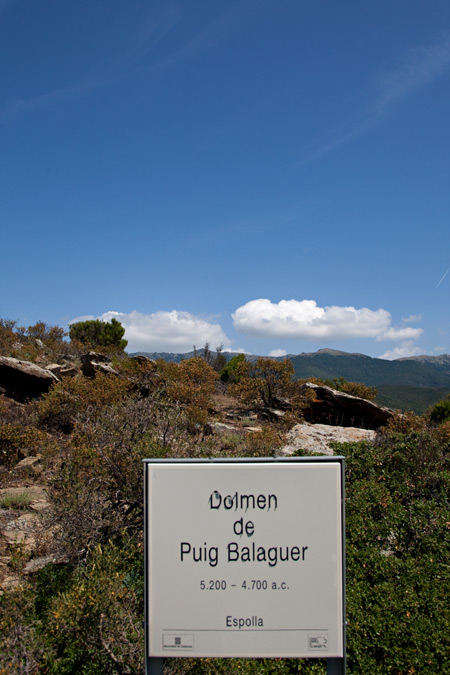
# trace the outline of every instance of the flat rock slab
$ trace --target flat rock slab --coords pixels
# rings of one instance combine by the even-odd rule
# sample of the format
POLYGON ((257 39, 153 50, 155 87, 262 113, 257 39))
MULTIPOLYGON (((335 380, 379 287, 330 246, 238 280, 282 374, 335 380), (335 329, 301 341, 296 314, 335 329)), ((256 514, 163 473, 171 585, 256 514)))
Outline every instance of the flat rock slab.
POLYGON ((27 562, 23 570, 22 569, 22 574, 27 575, 34 574, 48 564, 60 564, 67 563, 69 559, 53 554, 33 559, 27 562))
POLYGON ((305 411, 305 417, 308 422, 313 423, 374 430, 386 425, 392 417, 393 411, 378 405, 371 401, 342 392, 323 385, 307 382, 302 387, 304 391, 308 391, 315 397, 310 402, 309 409, 305 411))
POLYGON ((30 502, 29 508, 35 511, 40 511, 50 506, 48 496, 44 488, 37 486, 31 486, 27 487, 15 487, 0 489, 0 501, 3 497, 8 496, 15 497, 19 495, 25 495, 29 498, 30 502))
POLYGON ((343 443, 348 442, 373 441, 376 435, 376 431, 349 427, 334 426, 321 424, 307 424, 298 424, 293 427, 287 436, 288 443, 280 450, 280 454, 287 456, 293 455, 295 451, 300 450, 319 453, 327 455, 333 455, 334 451, 329 444, 333 442, 338 442, 343 443))
POLYGON ((32 551, 36 543, 36 539, 35 535, 38 528, 39 522, 37 514, 33 513, 24 513, 23 515, 9 521, 1 530, 2 537, 10 544, 24 544, 25 548, 32 551))
POLYGON ((48 391, 51 385, 59 381, 57 377, 50 371, 40 367, 32 362, 18 360, 12 357, 8 357, 0 356, 0 386, 7 395, 21 401, 40 396, 48 391))
POLYGON ((30 472, 37 474, 42 472, 41 459, 41 455, 37 454, 36 456, 32 456, 26 457, 17 463, 14 468, 14 472, 26 474, 30 472))

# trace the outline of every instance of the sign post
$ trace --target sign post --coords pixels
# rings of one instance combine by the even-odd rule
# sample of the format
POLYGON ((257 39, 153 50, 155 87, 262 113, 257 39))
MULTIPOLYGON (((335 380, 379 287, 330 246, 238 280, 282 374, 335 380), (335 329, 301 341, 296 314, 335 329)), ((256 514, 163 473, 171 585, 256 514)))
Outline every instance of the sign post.
POLYGON ((162 674, 163 657, 326 658, 328 675, 344 675, 345 669, 344 459, 340 457, 310 457, 306 458, 204 460, 145 460, 145 485, 146 673, 153 675, 162 674))

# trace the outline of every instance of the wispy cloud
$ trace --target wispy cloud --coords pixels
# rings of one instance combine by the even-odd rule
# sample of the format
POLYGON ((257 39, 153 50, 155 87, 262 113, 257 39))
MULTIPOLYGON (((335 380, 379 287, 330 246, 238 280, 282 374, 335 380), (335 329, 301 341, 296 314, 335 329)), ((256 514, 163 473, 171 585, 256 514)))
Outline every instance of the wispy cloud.
POLYGON ((411 49, 402 55, 397 66, 390 71, 381 76, 379 83, 379 91, 377 103, 377 107, 380 112, 386 107, 423 87, 447 71, 450 66, 450 36, 447 34, 431 44, 411 49))
POLYGON ((321 144, 303 157, 297 164, 302 165, 320 158, 342 146, 365 134, 385 119, 395 105, 444 74, 450 69, 450 35, 446 32, 433 42, 427 45, 419 46, 402 54, 395 65, 389 70, 377 76, 375 83, 372 87, 372 95, 371 100, 359 114, 350 121, 346 129, 342 130, 328 141, 321 144))
POLYGON ((450 268, 448 268, 441 278, 436 286, 436 290, 441 285, 447 276, 450 271, 450 268))
POLYGON ((0 108, 0 122, 4 124, 9 122, 19 114, 25 112, 29 112, 67 101, 79 99, 99 89, 113 85, 132 72, 141 61, 148 56, 164 38, 179 19, 178 15, 169 10, 160 20, 140 29, 137 43, 129 51, 109 60, 106 64, 99 65, 70 84, 32 96, 17 97, 5 102, 0 108))
MULTIPOLYGON (((228 35, 230 31, 259 8, 258 0, 247 0, 236 7, 224 11, 196 33, 165 54, 156 54, 156 47, 162 43, 174 26, 183 20, 181 12, 170 5, 164 16, 157 21, 150 20, 138 29, 137 44, 127 52, 86 74, 77 81, 66 86, 32 96, 18 97, 5 102, 0 108, 0 122, 4 124, 10 121, 19 113, 38 109, 66 101, 80 98, 96 90, 113 85, 134 73, 147 76, 156 75, 211 48, 228 35)), ((0 0, 0 11, 13 1, 14 0, 0 0)))

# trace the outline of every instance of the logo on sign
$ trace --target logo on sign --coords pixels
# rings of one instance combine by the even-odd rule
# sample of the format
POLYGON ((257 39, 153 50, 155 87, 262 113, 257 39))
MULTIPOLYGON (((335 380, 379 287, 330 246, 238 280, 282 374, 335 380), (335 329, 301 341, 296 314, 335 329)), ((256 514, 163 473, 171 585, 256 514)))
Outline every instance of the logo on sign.
POLYGON ((308 634, 308 651, 328 651, 328 633, 322 633, 318 634, 308 634))
POLYGON ((163 649, 180 650, 192 650, 194 647, 194 636, 191 634, 169 634, 165 633, 163 636, 163 649))

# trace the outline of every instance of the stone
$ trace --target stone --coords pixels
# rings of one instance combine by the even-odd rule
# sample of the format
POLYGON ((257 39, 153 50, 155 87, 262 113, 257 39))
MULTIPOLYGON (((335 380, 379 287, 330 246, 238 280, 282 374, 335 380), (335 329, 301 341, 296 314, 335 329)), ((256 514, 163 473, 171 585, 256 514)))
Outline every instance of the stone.
POLYGON ((35 558, 27 562, 22 571, 22 574, 29 575, 35 573, 50 563, 54 564, 54 565, 67 563, 68 559, 62 557, 51 554, 46 556, 35 558))
POLYGON ((231 434, 235 434, 239 435, 242 433, 240 429, 228 424, 217 422, 206 423, 204 430, 205 435, 213 434, 222 435, 231 434))
POLYGON ((35 534, 38 529, 38 516, 34 513, 24 513, 24 514, 7 522, 5 526, 2 527, 1 534, 6 541, 10 544, 23 544, 26 550, 33 550, 36 544, 36 539, 35 534))
POLYGON ((83 375, 94 378, 97 371, 107 374, 111 374, 118 375, 118 372, 110 365, 111 359, 105 355, 91 351, 85 354, 81 358, 83 375))
POLYGON ((339 443, 366 441, 372 442, 376 438, 376 433, 374 430, 319 424, 313 424, 306 423, 295 425, 289 432, 286 439, 287 443, 279 452, 279 454, 288 456, 293 455, 295 451, 302 450, 329 455, 333 455, 334 451, 330 446, 330 442, 341 442, 339 443))
POLYGON ((26 457, 17 463, 14 468, 14 472, 19 472, 26 473, 30 471, 36 474, 41 473, 42 469, 41 462, 41 454, 37 454, 39 455, 26 457))
POLYGON ((59 381, 54 373, 31 362, 21 360, 11 357, 0 356, 0 386, 6 395, 20 401, 38 397, 45 393, 47 393, 51 385, 59 381))
POLYGON ((69 365, 64 365, 53 363, 46 366, 46 369, 51 371, 56 376, 60 379, 67 377, 73 377, 77 375, 79 371, 76 367, 69 365))
POLYGON ((386 425, 392 417, 393 411, 368 400, 341 392, 324 385, 307 382, 302 387, 305 392, 313 393, 313 398, 303 414, 307 422, 349 427, 353 427, 374 430, 386 425))
POLYGON ((139 354, 138 355, 134 355, 130 357, 131 360, 136 362, 141 366, 148 367, 148 368, 152 367, 157 364, 156 360, 150 358, 146 356, 139 354))

